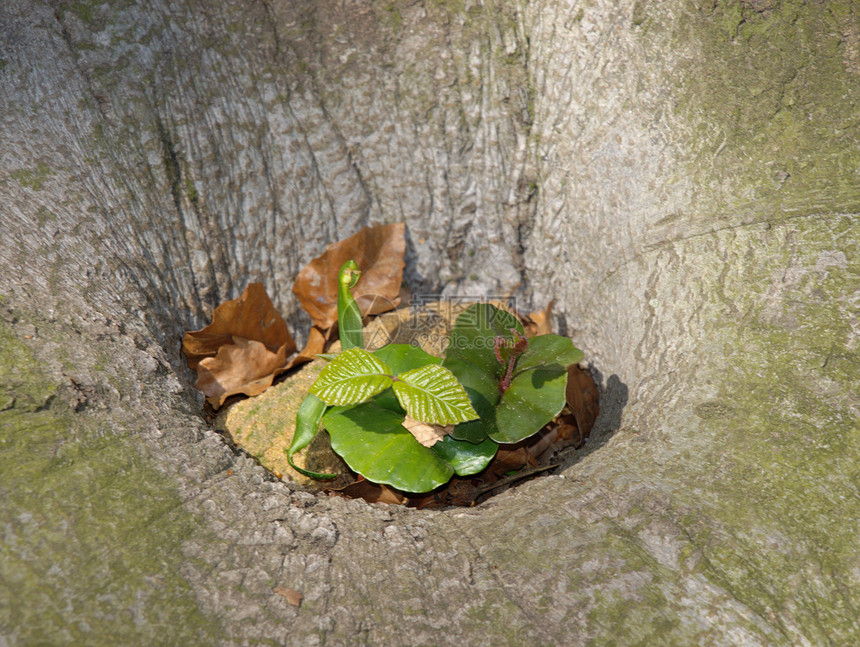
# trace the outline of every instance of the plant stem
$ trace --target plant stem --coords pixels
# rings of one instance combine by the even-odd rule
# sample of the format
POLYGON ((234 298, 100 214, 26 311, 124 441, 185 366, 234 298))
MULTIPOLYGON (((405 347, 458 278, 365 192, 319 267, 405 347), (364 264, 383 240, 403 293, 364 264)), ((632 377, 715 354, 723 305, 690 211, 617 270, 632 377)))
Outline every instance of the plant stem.
POLYGON ((510 328, 513 335, 513 340, 509 340, 503 337, 498 336, 494 338, 494 353, 497 359, 500 363, 504 363, 501 351, 503 348, 509 352, 508 363, 506 373, 499 385, 499 389, 502 394, 510 387, 512 379, 514 367, 518 356, 524 352, 528 346, 528 340, 519 333, 515 328, 510 328))

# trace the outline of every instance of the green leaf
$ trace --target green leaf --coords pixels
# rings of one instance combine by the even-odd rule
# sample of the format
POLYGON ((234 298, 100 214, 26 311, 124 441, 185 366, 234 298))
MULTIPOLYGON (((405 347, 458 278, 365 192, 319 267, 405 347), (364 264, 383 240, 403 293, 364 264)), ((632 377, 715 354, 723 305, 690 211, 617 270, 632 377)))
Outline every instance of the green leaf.
POLYGON ((463 387, 473 407, 479 415, 478 419, 457 425, 451 435, 456 439, 476 443, 482 442, 492 433, 496 432, 495 419, 495 407, 500 398, 499 385, 498 379, 483 367, 457 359, 450 360, 446 358, 442 365, 450 369, 463 387))
POLYGON ((536 433, 561 412, 566 400, 567 366, 582 360, 583 352, 573 346, 572 340, 556 335, 549 334, 531 338, 527 349, 518 359, 511 385, 502 396, 496 408, 496 429, 489 432, 490 437, 498 442, 507 443, 517 442, 536 433))
POLYGON ((338 332, 343 350, 363 347, 362 319, 359 308, 350 291, 357 283, 362 274, 354 260, 348 260, 340 269, 338 277, 338 332))
POLYGON ((552 334, 547 334, 531 338, 525 352, 519 357, 515 366, 515 375, 532 368, 543 365, 560 365, 565 368, 582 360, 584 356, 583 352, 575 347, 570 339, 552 334))
POLYGON ((443 366, 448 367, 450 361, 455 360, 478 367, 495 378, 497 382, 502 378, 507 367, 503 365, 496 359, 494 351, 494 337, 512 338, 511 328, 515 329, 521 334, 525 334, 521 324, 515 316, 494 306, 485 303, 472 305, 459 315, 451 332, 443 366))
MULTIPOLYGON (((491 433, 497 433, 497 428, 495 422, 495 408, 490 408, 487 413, 474 420, 458 424, 454 429, 450 435, 455 439, 477 444, 483 442, 489 437, 491 433)), ((477 409, 480 415, 480 408, 477 409)))
POLYGON ((489 437, 490 433, 496 433, 495 418, 495 409, 491 409, 491 419, 486 416, 481 416, 475 420, 458 424, 450 434, 454 439, 471 443, 476 444, 483 442, 489 437))
POLYGON ((497 430, 489 436, 498 443, 515 443, 534 434, 561 412, 565 402, 565 390, 567 378, 566 368, 558 364, 552 364, 521 372, 512 381, 511 385, 502 396, 496 410, 496 418, 497 430))
POLYGON ((373 397, 371 401, 381 407, 392 411, 402 416, 405 415, 405 410, 401 407, 397 398, 392 389, 388 388, 383 391, 379 394, 373 397))
POLYGON ((362 402, 392 385, 391 369, 383 362, 370 353, 360 348, 351 348, 342 352, 322 369, 317 379, 311 387, 310 392, 329 405, 347 405, 362 402))
POLYGON ((325 480, 336 478, 336 474, 319 473, 303 469, 294 464, 292 459, 295 454, 303 449, 311 443, 318 432, 321 420, 327 407, 318 397, 312 394, 308 394, 303 401, 297 413, 295 431, 292 442, 287 452, 287 459, 289 463, 295 470, 308 477, 325 480))
POLYGON ((337 407, 330 410, 323 418, 323 424, 330 434, 332 447, 343 459, 351 469, 361 474, 370 481, 387 484, 404 491, 417 493, 429 491, 447 482, 454 473, 453 467, 431 449, 424 447, 402 426, 403 416, 378 406, 371 401, 351 407, 337 407))
POLYGON ((512 338, 511 327, 522 333, 522 327, 513 315, 486 304, 477 304, 466 310, 458 319, 452 332, 443 365, 451 370, 463 386, 481 419, 457 425, 451 435, 455 439, 479 444, 488 437, 498 442, 513 443, 533 435, 561 411, 565 401, 566 367, 581 360, 583 355, 569 339, 555 335, 543 335, 531 338, 525 351, 516 361, 513 382, 502 396, 498 387, 507 367, 498 361, 493 350, 495 337, 512 338))
MULTIPOLYGON (((478 394, 491 406, 495 405, 500 397, 499 388, 499 383, 502 376, 494 374, 494 367, 488 367, 457 359, 450 359, 446 358, 442 365, 452 372, 471 397, 473 393, 478 394)), ((494 357, 493 361, 498 364, 494 357)))
MULTIPOLYGON (((441 364, 441 358, 431 355, 419 348, 408 344, 390 344, 372 352, 376 357, 388 365, 392 370, 392 374, 401 373, 430 364, 441 364)), ((401 406, 392 389, 387 389, 374 397, 373 401, 382 407, 405 415, 405 411, 401 406)))
POLYGON ((432 446, 432 450, 453 466, 455 473, 460 476, 466 476, 478 473, 484 469, 494 457, 499 447, 498 443, 488 438, 478 444, 457 440, 448 435, 432 446))
POLYGON ((401 405, 413 419, 423 422, 444 425, 468 421, 479 417, 472 406, 466 393, 455 377, 448 369, 436 364, 431 364, 399 374, 393 384, 393 389, 401 405))
POLYGON ((409 344, 389 344, 373 352, 375 356, 386 364, 391 368, 391 372, 396 375, 412 369, 419 368, 431 364, 440 364, 442 359, 427 353, 420 348, 409 344))
POLYGON ((479 419, 457 425, 451 435, 456 439, 478 444, 497 432, 495 410, 500 398, 499 383, 507 368, 495 358, 494 341, 496 336, 512 338, 511 328, 523 333, 522 325, 514 316, 489 304, 475 304, 458 316, 450 336, 445 358, 442 365, 452 371, 465 390, 474 408, 479 415, 479 419))

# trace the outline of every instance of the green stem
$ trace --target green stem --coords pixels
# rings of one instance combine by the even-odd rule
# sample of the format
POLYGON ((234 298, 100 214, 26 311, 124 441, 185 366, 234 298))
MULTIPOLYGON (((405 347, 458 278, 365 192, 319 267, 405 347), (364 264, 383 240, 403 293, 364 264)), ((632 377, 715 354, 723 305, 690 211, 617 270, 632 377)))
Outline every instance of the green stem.
MULTIPOLYGON (((355 261, 349 259, 340 269, 338 277, 338 324, 342 350, 346 350, 354 347, 363 348, 362 324, 360 311, 350 291, 359 280, 361 273, 355 261)), ((295 433, 287 455, 288 462, 297 471, 309 477, 323 480, 337 478, 336 474, 317 473, 298 467, 292 460, 293 456, 311 443, 318 432, 321 420, 327 408, 327 404, 310 392, 303 401, 297 413, 295 433)))
POLYGON ((360 311, 350 291, 359 280, 361 273, 355 261, 349 260, 341 267, 338 278, 338 319, 339 337, 341 341, 342 351, 354 347, 363 348, 362 324, 360 311))
POLYGON ((293 455, 303 449, 312 442, 318 431, 321 419, 328 406, 314 394, 309 393, 302 402, 296 416, 296 426, 293 440, 287 453, 288 462, 295 470, 308 477, 325 480, 336 478, 337 474, 318 473, 298 467, 292 460, 293 455))

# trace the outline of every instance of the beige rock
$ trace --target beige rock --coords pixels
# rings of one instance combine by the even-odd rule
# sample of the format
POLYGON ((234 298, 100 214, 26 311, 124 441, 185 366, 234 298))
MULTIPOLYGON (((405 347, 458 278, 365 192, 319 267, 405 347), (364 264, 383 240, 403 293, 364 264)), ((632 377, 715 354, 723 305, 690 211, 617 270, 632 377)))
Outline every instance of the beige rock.
MULTIPOLYGON (((325 364, 323 360, 317 360, 304 366, 296 372, 258 396, 237 402, 219 413, 213 426, 230 437, 235 446, 246 451, 253 456, 266 468, 280 478, 295 481, 311 489, 318 489, 345 484, 332 481, 316 480, 301 474, 289 465, 286 454, 294 436, 297 411, 309 388, 325 364)), ((328 434, 319 432, 309 446, 294 457, 294 462, 300 467, 316 472, 348 475, 348 466, 331 450, 328 434)))

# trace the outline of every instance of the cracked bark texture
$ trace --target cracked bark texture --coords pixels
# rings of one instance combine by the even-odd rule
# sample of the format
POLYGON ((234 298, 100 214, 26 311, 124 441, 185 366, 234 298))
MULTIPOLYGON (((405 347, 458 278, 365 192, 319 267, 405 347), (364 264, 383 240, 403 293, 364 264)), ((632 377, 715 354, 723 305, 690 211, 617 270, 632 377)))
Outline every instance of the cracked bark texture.
POLYGON ((0 155, 0 644, 577 645, 844 645, 860 643, 858 300, 860 18, 851 3, 549 1, 480 2, 178 1, 6 0, 0 7, 0 155), (261 280, 298 333, 305 322, 289 292, 297 270, 327 244, 367 224, 399 221, 409 226, 407 280, 415 291, 453 295, 512 294, 529 307, 557 298, 558 325, 585 349, 602 381, 602 414, 588 451, 570 458, 561 474, 530 482, 474 509, 420 512, 314 496, 268 475, 249 458, 234 454, 200 419, 201 400, 178 353, 182 331, 203 326, 217 303, 261 280), (276 586, 304 592, 301 608, 288 605, 276 586))

